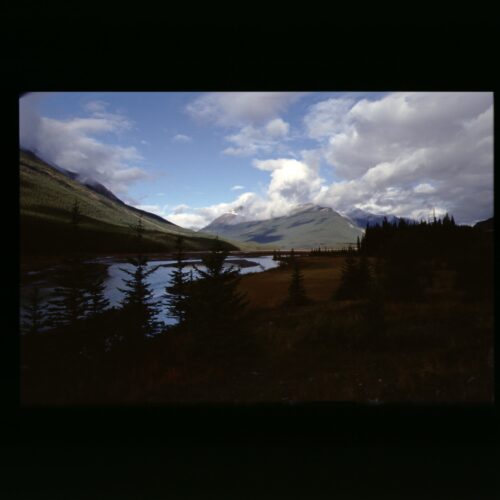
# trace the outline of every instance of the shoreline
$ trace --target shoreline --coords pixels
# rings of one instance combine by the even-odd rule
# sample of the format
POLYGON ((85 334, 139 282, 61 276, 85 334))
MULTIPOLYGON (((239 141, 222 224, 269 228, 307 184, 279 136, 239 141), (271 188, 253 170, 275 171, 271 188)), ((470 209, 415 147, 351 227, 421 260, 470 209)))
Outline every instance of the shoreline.
MULTIPOLYGON (((72 255, 20 255, 20 272, 22 273, 48 267, 59 263, 66 258, 72 257, 72 255)), ((116 262, 126 262, 127 259, 136 257, 138 253, 108 253, 104 254, 85 254, 81 256, 86 260, 99 260, 101 261, 112 260, 116 262)), ((228 252, 228 258, 237 257, 247 258, 269 256, 273 254, 273 250, 263 250, 261 251, 232 251, 228 252)), ((175 260, 176 256, 176 252, 153 252, 143 254, 148 261, 155 260, 175 260)), ((186 259, 200 258, 202 256, 210 253, 209 249, 202 251, 186 251, 184 254, 186 259)), ((294 250, 297 255, 308 254, 310 249, 294 250)), ((280 253, 287 254, 290 250, 280 250, 280 253)))

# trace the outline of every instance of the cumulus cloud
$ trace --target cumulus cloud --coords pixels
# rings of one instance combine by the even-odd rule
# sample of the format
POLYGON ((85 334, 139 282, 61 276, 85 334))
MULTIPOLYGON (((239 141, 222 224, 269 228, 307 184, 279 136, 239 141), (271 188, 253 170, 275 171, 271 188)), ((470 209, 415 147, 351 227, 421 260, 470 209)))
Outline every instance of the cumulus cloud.
POLYGON ((236 185, 231 187, 231 190, 236 191, 236 190, 240 190, 244 189, 244 186, 240 185, 236 185))
POLYGON ((136 148, 131 146, 125 147, 100 141, 96 137, 108 134, 117 134, 131 128, 131 123, 122 115, 104 112, 104 104, 87 103, 86 107, 94 110, 90 116, 73 118, 68 120, 59 120, 39 116, 37 108, 39 96, 32 94, 24 97, 20 100, 20 145, 37 153, 45 160, 58 166, 77 173, 83 181, 93 180, 101 183, 116 193, 125 193, 131 183, 147 177, 146 173, 134 164, 142 159, 136 148))
POLYGON ((363 99, 350 107, 337 127, 329 128, 322 113, 327 107, 340 108, 345 104, 333 105, 331 101, 310 110, 304 121, 309 132, 324 141, 319 149, 338 177, 345 180, 332 185, 317 196, 315 201, 331 205, 341 210, 349 210, 354 205, 380 213, 388 213, 417 218, 435 208, 453 213, 458 222, 468 223, 491 216, 493 203, 493 93, 438 93, 394 93, 374 101, 363 99))
POLYGON ((187 105, 186 110, 196 120, 235 130, 224 139, 231 144, 222 151, 223 154, 233 156, 253 156, 260 154, 283 153, 282 141, 287 140, 291 126, 278 115, 283 112, 292 104, 302 97, 306 93, 294 92, 221 92, 202 95, 187 105))
POLYGON ((232 135, 226 136, 226 140, 235 145, 225 149, 223 153, 227 155, 238 156, 249 156, 263 153, 268 154, 274 150, 278 150, 282 149, 282 141, 286 139, 289 131, 289 124, 280 118, 269 121, 265 126, 257 127, 250 125, 241 128, 238 133, 232 135))
MULTIPOLYGON (((270 173, 269 184, 263 194, 248 193, 232 202, 201 208, 184 207, 177 221, 188 221, 194 227, 201 227, 225 212, 233 210, 255 220, 284 215, 297 204, 311 202, 331 207, 345 213, 357 207, 377 214, 393 214, 417 219, 426 218, 435 210, 436 214, 452 213, 459 223, 470 223, 492 216, 493 202, 493 93, 432 93, 393 93, 373 100, 341 98, 325 100, 309 107, 304 120, 304 130, 307 137, 316 141, 319 147, 302 151, 293 158, 282 158, 253 161, 253 167, 270 173), (328 186, 320 175, 320 169, 330 165, 337 180, 328 186)), ((274 148, 272 135, 286 137, 288 129, 280 120, 267 115, 260 125, 250 124, 241 127, 239 132, 227 138, 235 145, 225 154, 246 154, 269 153, 274 148)))
POLYGON ((166 219, 178 225, 192 229, 199 229, 204 227, 222 214, 230 212, 237 212, 251 220, 255 220, 255 214, 264 208, 265 202, 258 197, 255 193, 247 192, 240 195, 234 201, 227 203, 220 203, 205 207, 191 207, 185 204, 179 205, 171 210, 162 214, 166 219))
POLYGON ((290 105, 298 100, 305 93, 295 92, 220 92, 204 94, 187 105, 186 110, 191 116, 197 119, 214 123, 221 126, 232 126, 241 127, 249 124, 254 125, 259 125, 276 117, 290 105))
POLYGON ((273 138, 283 138, 287 136, 289 131, 289 124, 279 117, 270 121, 265 127, 266 132, 273 138))
POLYGON ((285 215, 298 204, 305 203, 309 201, 321 191, 322 180, 319 176, 317 169, 295 159, 279 158, 280 159, 257 160, 253 162, 254 167, 261 170, 270 172, 270 182, 265 192, 260 195, 252 192, 244 192, 231 202, 215 204, 210 206, 198 208, 185 205, 180 205, 167 212, 161 213, 165 218, 179 225, 195 229, 199 229, 205 226, 224 213, 232 212, 240 214, 247 220, 261 220, 285 215))
POLYGON ((317 170, 304 162, 293 159, 282 159, 254 160, 253 164, 258 169, 271 172, 271 179, 267 191, 268 201, 270 206, 269 213, 273 215, 282 215, 298 204, 309 202, 313 198, 320 192, 322 181, 317 170))
POLYGON ((186 135, 182 134, 177 134, 171 139, 175 142, 184 143, 193 141, 192 140, 192 138, 186 135))
POLYGON ((354 99, 342 98, 332 98, 315 104, 309 107, 308 112, 304 118, 304 123, 308 137, 318 140, 331 137, 331 136, 344 130, 349 122, 349 118, 348 113, 354 103, 354 99))

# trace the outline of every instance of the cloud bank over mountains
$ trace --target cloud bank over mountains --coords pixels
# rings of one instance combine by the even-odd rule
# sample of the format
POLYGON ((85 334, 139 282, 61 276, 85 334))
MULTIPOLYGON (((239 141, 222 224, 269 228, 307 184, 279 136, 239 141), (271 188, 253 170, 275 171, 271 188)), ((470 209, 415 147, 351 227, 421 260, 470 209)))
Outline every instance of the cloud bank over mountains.
MULTIPOLYGON (((246 216, 259 219, 286 214, 297 203, 313 202, 345 212, 357 207, 379 214, 391 214, 418 219, 427 217, 433 209, 438 214, 453 213, 457 221, 468 223, 491 216, 493 208, 493 94, 486 92, 445 93, 441 92, 397 92, 373 100, 344 97, 326 99, 309 106, 302 120, 301 136, 314 142, 315 146, 297 153, 301 160, 284 157, 251 160, 252 167, 270 172, 269 184, 264 194, 246 193, 232 202, 201 208, 184 207, 182 212, 165 214, 180 225, 195 221, 201 226, 226 211, 238 209, 246 216), (336 180, 328 185, 320 175, 320 167, 330 170, 336 180)), ((262 105, 254 111, 249 101, 235 96, 233 100, 245 103, 228 115, 223 115, 227 108, 219 106, 222 115, 219 124, 241 127, 236 135, 227 137, 240 148, 222 153, 254 155, 273 152, 273 142, 265 139, 262 129, 255 129, 254 121, 264 121, 272 116, 277 125, 276 113, 302 96, 292 95, 289 100, 279 96, 268 96, 261 100, 253 94, 254 101, 262 105)), ((213 104, 203 111, 207 116, 216 117, 215 102, 226 102, 227 97, 210 95, 200 101, 213 104)), ((288 136, 290 127, 288 123, 282 129, 283 137, 288 136)), ((199 100, 191 110, 200 105, 199 100)))
MULTIPOLYGON (((203 130, 215 130, 220 138, 220 158, 243 158, 249 169, 268 174, 266 183, 257 193, 255 189, 243 192, 248 179, 235 179, 232 201, 200 207, 184 204, 172 207, 149 204, 142 206, 182 226, 200 229, 225 212, 236 212, 255 220, 287 214, 296 204, 313 203, 331 207, 341 212, 359 208, 379 214, 391 214, 418 219, 429 215, 434 208, 437 215, 449 211, 459 223, 470 223, 490 217, 493 211, 493 94, 488 92, 396 92, 376 95, 342 94, 331 97, 320 94, 297 92, 231 92, 202 94, 186 104, 183 113, 203 130)), ((37 94, 20 99, 20 145, 39 152, 44 159, 97 180, 118 193, 126 193, 131 183, 147 179, 147 171, 137 166, 142 159, 135 147, 119 145, 116 139, 134 126, 124 115, 107 112, 106 102, 97 101, 86 104, 86 116, 63 120, 41 117, 36 113, 37 94)), ((189 143, 191 137, 179 133, 173 141, 189 143)), ((200 175, 210 175, 209 171, 200 171, 200 175)))
POLYGON ((117 194, 125 195, 131 183, 149 178, 147 172, 136 165, 143 158, 134 146, 124 146, 106 142, 99 138, 111 134, 115 142, 121 133, 132 128, 132 123, 123 115, 107 112, 107 104, 101 101, 90 101, 84 106, 87 116, 72 118, 68 120, 59 120, 40 116, 37 110, 40 94, 29 94, 20 99, 20 146, 39 154, 44 160, 79 174, 81 180, 86 181, 90 179, 101 183, 117 194))

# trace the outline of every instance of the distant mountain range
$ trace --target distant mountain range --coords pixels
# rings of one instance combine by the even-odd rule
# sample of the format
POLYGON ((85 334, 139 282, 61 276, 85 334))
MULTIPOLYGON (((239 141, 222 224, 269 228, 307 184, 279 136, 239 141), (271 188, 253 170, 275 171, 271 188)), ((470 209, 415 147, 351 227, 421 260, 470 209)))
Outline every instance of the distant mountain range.
MULTIPOLYGON (((172 249, 178 235, 184 236, 186 250, 208 250, 213 244, 213 236, 183 228, 168 221, 157 215, 129 206, 117 197, 102 184, 89 180, 80 182, 78 174, 49 164, 30 151, 20 150, 20 204, 21 226, 21 252, 27 254, 62 254, 76 250, 90 252, 124 253, 136 250, 131 227, 136 226, 141 218, 145 230, 144 245, 147 251, 163 251, 172 249), (76 234, 70 224, 71 212, 76 200, 78 204, 81 221, 76 234)), ((234 245, 223 241, 222 244, 229 249, 237 249, 234 245)))
POLYGON ((328 207, 324 207, 312 204, 305 204, 297 207, 287 215, 259 221, 241 221, 242 217, 235 213, 223 214, 201 230, 206 233, 216 234, 236 242, 257 243, 278 249, 292 248, 299 249, 304 249, 320 247, 336 247, 355 243, 357 238, 362 236, 363 230, 351 220, 328 207))
POLYGON ((368 212, 358 208, 356 208, 346 213, 346 216, 350 218, 356 225, 364 229, 365 229, 368 223, 371 226, 377 225, 381 225, 385 217, 391 223, 397 222, 401 219, 399 217, 392 215, 379 215, 368 212))

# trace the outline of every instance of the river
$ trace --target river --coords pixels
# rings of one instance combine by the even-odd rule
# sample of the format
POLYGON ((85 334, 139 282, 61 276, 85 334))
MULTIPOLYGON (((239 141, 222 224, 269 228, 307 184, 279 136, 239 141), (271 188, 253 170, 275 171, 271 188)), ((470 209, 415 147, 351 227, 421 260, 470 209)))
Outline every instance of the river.
MULTIPOLYGON (((36 286, 39 290, 42 306, 47 304, 49 299, 54 299, 54 286, 51 282, 51 276, 57 269, 56 265, 45 269, 29 272, 22 277, 20 293, 21 319, 23 318, 29 292, 36 286)), ((126 262, 120 262, 107 258, 89 260, 88 263, 100 263, 105 265, 105 288, 104 295, 110 302, 110 306, 118 306, 124 294, 118 290, 124 286, 124 280, 130 277, 121 269, 132 270, 134 266, 126 262)), ((171 275, 174 270, 175 260, 151 260, 147 262, 148 267, 159 267, 146 280, 151 287, 155 299, 161 299, 165 294, 165 287, 170 283, 171 275)), ((271 255, 253 257, 230 257, 226 259, 225 267, 232 266, 240 271, 241 275, 260 272, 277 267, 279 261, 274 261, 271 255)), ((192 272, 194 280, 197 276, 194 266, 204 271, 199 259, 185 259, 185 272, 192 272)), ((175 320, 167 315, 166 307, 162 307, 156 319, 167 324, 174 324, 175 320)))

